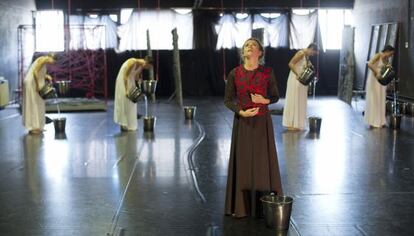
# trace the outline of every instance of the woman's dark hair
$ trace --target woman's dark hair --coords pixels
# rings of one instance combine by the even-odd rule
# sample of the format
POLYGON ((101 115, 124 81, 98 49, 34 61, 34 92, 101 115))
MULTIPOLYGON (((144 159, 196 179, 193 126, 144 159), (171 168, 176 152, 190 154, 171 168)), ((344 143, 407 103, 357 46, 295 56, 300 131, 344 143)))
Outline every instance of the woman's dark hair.
POLYGON ((394 47, 390 45, 386 45, 386 47, 385 45, 382 51, 383 52, 388 52, 395 51, 395 48, 394 47))
POLYGON ((262 53, 263 54, 259 57, 259 61, 262 65, 264 62, 264 55, 265 53, 264 48, 260 41, 258 40, 260 39, 254 38, 253 37, 248 39, 244 42, 244 43, 241 49, 241 54, 240 52, 242 62, 244 61, 244 57, 243 53, 245 45, 248 41, 255 41, 258 45, 259 49, 262 53))
POLYGON ((310 43, 312 44, 308 44, 310 45, 306 48, 311 49, 315 51, 318 51, 318 47, 319 48, 317 44, 315 43, 310 43))

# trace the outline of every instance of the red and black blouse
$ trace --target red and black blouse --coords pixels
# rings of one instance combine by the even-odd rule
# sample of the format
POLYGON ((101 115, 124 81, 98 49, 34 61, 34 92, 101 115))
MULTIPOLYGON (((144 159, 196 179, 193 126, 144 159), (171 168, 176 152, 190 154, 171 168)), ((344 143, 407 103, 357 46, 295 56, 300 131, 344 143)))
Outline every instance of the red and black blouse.
POLYGON ((250 71, 245 69, 243 65, 240 65, 232 70, 229 74, 227 78, 224 103, 231 110, 238 114, 240 110, 244 110, 256 107, 260 107, 258 115, 263 115, 269 112, 267 104, 257 104, 252 102, 250 94, 259 94, 270 100, 270 103, 278 102, 279 96, 276 80, 272 68, 260 65, 257 69, 250 71))

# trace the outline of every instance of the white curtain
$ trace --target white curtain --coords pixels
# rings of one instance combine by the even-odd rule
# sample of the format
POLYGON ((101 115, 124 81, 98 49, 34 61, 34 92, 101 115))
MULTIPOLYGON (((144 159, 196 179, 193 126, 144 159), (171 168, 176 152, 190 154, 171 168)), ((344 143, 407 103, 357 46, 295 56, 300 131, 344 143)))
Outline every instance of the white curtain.
POLYGON ((162 49, 171 50, 173 49, 172 40, 172 35, 171 31, 175 28, 177 28, 179 49, 193 49, 193 16, 191 12, 186 14, 180 14, 172 10, 141 10, 139 11, 134 11, 130 16, 126 23, 118 27, 118 35, 120 39, 119 48, 120 51, 131 50, 143 50, 147 49, 147 41, 146 32, 149 28, 151 49, 162 49))
POLYGON ((237 18, 232 14, 224 14, 215 28, 218 35, 216 49, 226 48, 229 49, 234 47, 241 48, 243 45, 244 41, 251 37, 252 28, 251 19, 250 15, 242 19, 237 18))
POLYGON ((291 17, 290 28, 290 49, 299 49, 306 48, 310 43, 314 42, 316 32, 318 16, 316 11, 313 12, 306 15, 301 15, 292 13, 291 17))
POLYGON ((285 14, 281 14, 276 17, 265 17, 259 14, 255 14, 252 16, 248 16, 242 19, 236 17, 232 14, 224 14, 220 19, 219 23, 215 26, 216 32, 218 35, 216 49, 226 48, 229 49, 234 47, 241 48, 245 40, 251 37, 252 33, 252 29, 264 28, 263 42, 263 46, 267 47, 268 46, 276 48, 279 47, 288 47, 288 40, 289 36, 288 25, 288 16, 285 14))
POLYGON ((322 45, 324 49, 340 49, 342 44, 342 33, 345 25, 352 24, 352 14, 350 10, 338 9, 323 9, 318 11, 318 17, 321 36, 322 45))
POLYGON ((71 15, 69 19, 70 23, 70 41, 69 45, 70 49, 74 50, 79 49, 99 49, 116 48, 118 43, 117 42, 117 37, 116 32, 117 26, 115 22, 108 16, 104 15, 93 18, 86 16, 71 15))
POLYGON ((35 49, 37 52, 64 51, 64 16, 62 11, 50 10, 43 11, 37 11, 35 14, 35 49))
POLYGON ((268 46, 275 48, 282 47, 288 47, 288 38, 289 34, 288 29, 288 17, 286 14, 282 14, 277 17, 273 18, 268 18, 263 16, 259 14, 254 14, 253 29, 264 28, 263 42, 263 46, 267 47, 268 46))

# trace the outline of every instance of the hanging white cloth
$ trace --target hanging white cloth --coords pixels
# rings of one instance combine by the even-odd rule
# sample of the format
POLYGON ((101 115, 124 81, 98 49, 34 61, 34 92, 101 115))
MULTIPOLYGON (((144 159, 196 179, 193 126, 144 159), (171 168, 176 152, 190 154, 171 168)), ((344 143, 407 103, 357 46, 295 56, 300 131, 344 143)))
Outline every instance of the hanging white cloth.
POLYGON ((216 32, 218 36, 217 40, 216 49, 226 48, 230 49, 234 47, 241 48, 246 40, 251 37, 252 26, 251 21, 251 16, 246 16, 245 18, 239 19, 232 14, 224 14, 221 18, 219 22, 215 27, 216 32))
MULTIPOLYGON (((373 72, 370 69, 366 83, 366 107, 364 117, 365 122, 369 125, 376 127, 381 127, 386 124, 386 86, 381 85, 378 81, 373 72)), ((384 64, 381 58, 374 65, 378 72, 384 64)))
POLYGON ((22 116, 23 120, 23 124, 29 131, 37 129, 43 130, 45 123, 45 102, 40 96, 36 88, 36 82, 34 73, 36 69, 39 69, 38 76, 37 80, 38 80, 39 89, 43 87, 45 83, 46 67, 45 63, 41 68, 38 68, 39 64, 44 60, 44 57, 39 57, 33 62, 28 71, 23 82, 23 101, 22 106, 23 114, 22 116))
POLYGON ((193 48, 193 16, 191 12, 186 14, 180 14, 173 10, 137 10, 132 13, 129 18, 128 21, 117 28, 117 32, 120 40, 119 45, 119 51, 134 50, 147 50, 147 44, 146 31, 149 30, 151 42, 151 49, 168 50, 173 50, 171 31, 176 27, 179 35, 178 42, 180 50, 191 49, 193 48))
POLYGON ((264 48, 269 46, 273 48, 284 47, 288 47, 289 23, 289 19, 287 14, 281 14, 277 17, 273 18, 267 18, 259 14, 253 14, 253 29, 264 28, 263 43, 264 48))
POLYGON ((305 48, 311 43, 315 41, 315 35, 317 27, 318 17, 317 11, 304 15, 300 15, 292 13, 291 17, 290 28, 290 49, 296 49, 305 48))
MULTIPOLYGON (((308 86, 303 85, 298 81, 297 77, 291 69, 289 75, 287 85, 286 95, 284 108, 283 113, 283 126, 289 128, 293 128, 302 130, 305 129, 306 124, 306 120, 307 98, 308 86)), ((297 72, 302 73, 306 66, 306 57, 303 57, 295 66, 297 72)))
MULTIPOLYGON (((124 76, 125 72, 131 65, 135 59, 132 58, 125 61, 122 65, 117 77, 116 82, 115 89, 114 112, 114 122, 120 125, 125 127, 129 130, 137 130, 137 104, 129 100, 126 96, 125 84, 124 80, 125 80, 124 76)), ((135 78, 142 72, 142 67, 136 65, 133 65, 131 70, 127 76, 127 90, 129 91, 136 86, 135 83, 135 78)))

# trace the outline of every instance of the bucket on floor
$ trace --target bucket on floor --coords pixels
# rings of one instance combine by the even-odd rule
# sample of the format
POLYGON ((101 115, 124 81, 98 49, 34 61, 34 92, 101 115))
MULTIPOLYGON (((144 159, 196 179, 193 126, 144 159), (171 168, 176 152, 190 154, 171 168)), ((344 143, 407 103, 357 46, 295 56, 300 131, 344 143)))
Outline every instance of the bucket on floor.
POLYGON ((145 116, 143 117, 144 127, 144 131, 147 132, 153 132, 154 130, 155 123, 156 119, 156 117, 152 116, 145 116))
POLYGON ((64 133, 65 131, 66 118, 62 117, 63 118, 59 118, 53 119, 53 120, 55 131, 55 133, 64 133))
POLYGON ((398 114, 391 114, 389 117, 389 127, 393 129, 400 129, 401 119, 402 115, 398 114))
POLYGON ((191 120, 192 119, 195 117, 196 107, 194 106, 185 106, 184 109, 185 119, 191 120))
POLYGON ((155 136, 154 132, 143 132, 143 137, 144 135, 145 140, 149 141, 153 141, 155 140, 155 136))
POLYGON ((309 131, 313 133, 319 133, 320 131, 321 126, 322 118, 318 117, 309 117, 308 119, 309 127, 309 131))
POLYGON ((67 139, 66 133, 55 133, 55 139, 60 140, 62 140, 67 139))
POLYGON ((281 231, 284 230, 288 230, 289 228, 290 219, 293 201, 293 198, 286 196, 279 196, 273 194, 262 197, 261 199, 263 207, 263 212, 266 224, 267 227, 274 228, 281 231))

